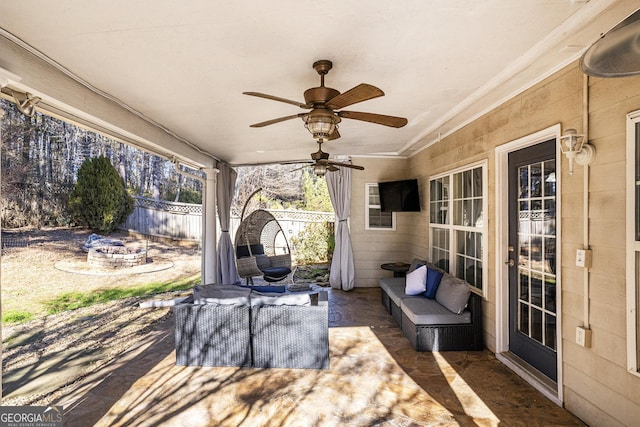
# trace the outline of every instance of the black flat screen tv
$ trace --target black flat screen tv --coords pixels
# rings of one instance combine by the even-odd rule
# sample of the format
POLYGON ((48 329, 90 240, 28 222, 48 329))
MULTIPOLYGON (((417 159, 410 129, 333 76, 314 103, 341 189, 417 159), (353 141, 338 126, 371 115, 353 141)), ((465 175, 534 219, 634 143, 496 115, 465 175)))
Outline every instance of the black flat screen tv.
POLYGON ((382 182, 378 183, 381 206, 383 212, 420 212, 420 203, 417 179, 404 180, 388 182, 382 182))

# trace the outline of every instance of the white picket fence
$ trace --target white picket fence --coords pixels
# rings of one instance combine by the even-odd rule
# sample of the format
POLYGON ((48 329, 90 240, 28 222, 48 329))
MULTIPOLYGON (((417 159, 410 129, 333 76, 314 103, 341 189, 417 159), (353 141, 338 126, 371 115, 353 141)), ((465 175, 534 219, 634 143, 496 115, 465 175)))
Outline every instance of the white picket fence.
MULTIPOLYGON (((202 205, 163 201, 141 197, 135 197, 134 211, 128 218, 125 224, 126 228, 147 235, 189 240, 200 241, 202 233, 202 205)), ((307 224, 321 222, 334 222, 335 218, 334 214, 329 212, 318 212, 295 210, 268 210, 279 222, 289 242, 294 237, 304 230, 307 224)), ((231 216, 230 230, 232 241, 235 241, 235 233, 240 223, 240 218, 236 216, 231 216)), ((219 221, 216 229, 220 233, 219 221)))

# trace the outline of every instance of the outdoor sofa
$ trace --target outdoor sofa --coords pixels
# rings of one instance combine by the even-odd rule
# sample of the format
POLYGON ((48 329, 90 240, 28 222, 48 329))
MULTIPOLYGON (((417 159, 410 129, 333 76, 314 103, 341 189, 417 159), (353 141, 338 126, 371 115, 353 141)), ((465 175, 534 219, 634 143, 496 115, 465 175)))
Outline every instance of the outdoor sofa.
MULTIPOLYGON (((254 288, 231 285, 195 286, 193 298, 174 307, 175 323, 176 364, 186 366, 225 366, 265 368, 329 369, 328 318, 328 296, 325 290, 313 294, 297 292, 263 292, 270 287, 259 288, 261 293, 254 288)), ((274 290, 284 291, 284 287, 273 286, 274 290)))
POLYGON ((482 307, 481 296, 471 291, 468 283, 447 273, 426 261, 414 259, 407 273, 407 277, 380 279, 381 295, 382 304, 399 326, 416 351, 483 350, 482 307), (419 267, 426 271, 424 278, 424 292, 419 293, 420 275, 419 267))

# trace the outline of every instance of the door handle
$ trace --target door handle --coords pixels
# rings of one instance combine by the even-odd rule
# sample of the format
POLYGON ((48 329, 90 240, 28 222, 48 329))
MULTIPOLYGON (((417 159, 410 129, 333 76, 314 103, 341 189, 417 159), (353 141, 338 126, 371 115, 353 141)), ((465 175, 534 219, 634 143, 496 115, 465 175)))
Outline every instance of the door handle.
POLYGON ((515 262, 514 259, 507 259, 509 260, 505 261, 505 264, 509 266, 510 267, 511 267, 515 266, 515 262))

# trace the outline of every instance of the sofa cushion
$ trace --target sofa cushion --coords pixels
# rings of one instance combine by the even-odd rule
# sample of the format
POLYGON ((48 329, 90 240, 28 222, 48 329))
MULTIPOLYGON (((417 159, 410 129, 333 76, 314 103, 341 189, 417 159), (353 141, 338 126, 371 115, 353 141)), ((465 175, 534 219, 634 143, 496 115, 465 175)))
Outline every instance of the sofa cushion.
POLYGON ((249 296, 252 290, 233 285, 219 285, 196 285, 193 290, 194 304, 201 305, 205 304, 220 305, 227 305, 246 306, 250 304, 249 296))
POLYGON ((422 296, 410 296, 405 293, 405 278, 386 278, 380 280, 380 284, 381 288, 385 291, 389 298, 398 308, 401 304, 401 300, 408 298, 425 298, 422 296))
POLYGON ((380 288, 386 291, 392 287, 400 287, 404 290, 405 282, 405 278, 403 277, 384 277, 386 278, 379 279, 379 284, 380 288))
POLYGON ((271 282, 276 282, 285 279, 291 272, 290 268, 283 266, 278 267, 269 267, 262 270, 264 274, 264 280, 271 282))
POLYGON ((273 294, 267 293, 251 292, 250 303, 252 307, 261 306, 278 306, 282 305, 293 306, 307 306, 311 305, 311 299, 309 294, 302 294, 298 293, 294 294, 273 294))
POLYGON ((444 274, 441 271, 427 267, 426 285, 426 289, 424 293, 425 296, 430 299, 434 299, 441 280, 444 274))
POLYGON ((427 267, 423 265, 417 268, 413 271, 407 274, 406 277, 405 293, 408 295, 418 295, 424 293, 426 290, 426 285, 427 267))
POLYGON ((467 324, 471 323, 471 314, 468 310, 464 311, 460 314, 455 314, 433 299, 421 298, 403 299, 401 307, 403 312, 414 325, 432 325, 455 324, 467 324))
POLYGON ((449 274, 444 274, 436 291, 435 300, 452 312, 458 314, 462 313, 468 302, 471 290, 468 283, 461 279, 455 277, 449 274))

